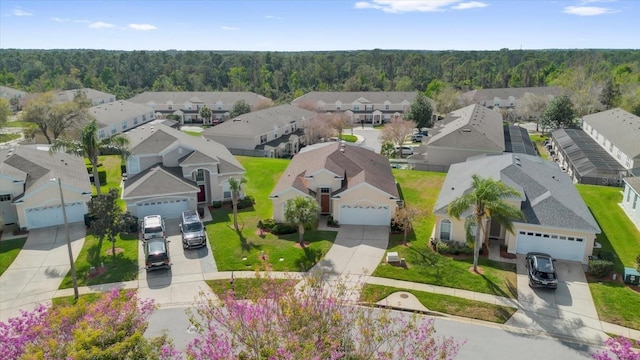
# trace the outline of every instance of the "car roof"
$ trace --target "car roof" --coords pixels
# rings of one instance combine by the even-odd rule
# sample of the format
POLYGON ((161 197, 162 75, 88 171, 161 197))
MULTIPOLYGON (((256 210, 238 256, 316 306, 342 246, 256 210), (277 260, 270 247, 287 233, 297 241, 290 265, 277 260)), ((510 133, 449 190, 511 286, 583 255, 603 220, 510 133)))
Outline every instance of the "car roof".
POLYGON ((144 217, 144 223, 148 225, 160 225, 162 220, 161 216, 159 215, 150 215, 144 217))
POLYGON ((528 254, 533 260, 535 264, 536 271, 547 272, 551 273, 555 271, 553 261, 554 260, 550 255, 543 253, 532 253, 528 254))

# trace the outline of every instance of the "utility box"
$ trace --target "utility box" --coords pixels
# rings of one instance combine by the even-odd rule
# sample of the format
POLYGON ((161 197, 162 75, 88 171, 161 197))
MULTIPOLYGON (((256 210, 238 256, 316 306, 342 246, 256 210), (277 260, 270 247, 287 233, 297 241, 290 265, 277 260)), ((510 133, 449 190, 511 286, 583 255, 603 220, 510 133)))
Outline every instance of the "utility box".
POLYGON ((640 273, 637 269, 625 267, 624 270, 623 279, 626 284, 639 285, 640 283, 640 273))

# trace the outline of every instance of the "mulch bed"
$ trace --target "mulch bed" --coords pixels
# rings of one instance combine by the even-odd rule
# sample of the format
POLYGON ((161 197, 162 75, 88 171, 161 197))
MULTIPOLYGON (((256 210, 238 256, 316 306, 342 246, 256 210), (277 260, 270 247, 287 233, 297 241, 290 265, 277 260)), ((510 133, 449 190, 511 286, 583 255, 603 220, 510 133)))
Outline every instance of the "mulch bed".
MULTIPOLYGON (((122 248, 117 248, 119 247, 115 248, 115 254, 119 254, 124 252, 124 249, 122 248)), ((110 248, 105 251, 106 255, 113 255, 113 248, 110 248)))
POLYGON ((103 274, 107 271, 107 268, 104 266, 100 266, 102 267, 96 267, 94 271, 90 271, 86 276, 87 279, 91 279, 99 276, 103 274))
POLYGON ((308 242, 304 241, 302 247, 301 244, 298 242, 295 243, 295 247, 300 249, 308 247, 311 244, 308 242))

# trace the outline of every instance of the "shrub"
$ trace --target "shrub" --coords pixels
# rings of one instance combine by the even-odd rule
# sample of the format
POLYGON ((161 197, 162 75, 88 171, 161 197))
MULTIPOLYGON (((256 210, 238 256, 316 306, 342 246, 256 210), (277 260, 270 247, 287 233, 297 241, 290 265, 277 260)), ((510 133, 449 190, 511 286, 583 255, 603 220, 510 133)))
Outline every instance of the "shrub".
POLYGON ((612 261, 600 259, 593 259, 589 261, 589 272, 594 276, 600 278, 606 276, 612 272, 614 268, 614 264, 612 261))
POLYGON ((437 241, 436 246, 436 252, 443 254, 453 254, 455 255, 464 254, 466 255, 473 254, 473 249, 465 244, 460 243, 451 241, 437 241))
POLYGON ((396 221, 394 220, 396 219, 392 219, 390 229, 391 227, 391 232, 395 233, 399 233, 404 231, 404 228, 402 224, 396 221))
POLYGON ((272 227, 271 229, 271 233, 275 235, 282 235, 291 234, 297 232, 297 228, 295 225, 291 224, 281 223, 282 224, 277 224, 272 227))
POLYGON ((214 208, 221 208, 222 206, 222 202, 220 201, 214 201, 211 206, 214 208))
POLYGON ((258 227, 263 230, 271 231, 272 229, 276 224, 275 220, 271 218, 267 218, 258 222, 258 227))
POLYGON ((639 268, 640 268, 640 253, 636 258, 636 262, 639 268))
POLYGON ((139 222, 138 217, 134 216, 129 213, 125 213, 120 219, 120 229, 123 231, 131 233, 139 231, 138 230, 138 226, 139 222))
POLYGON ((255 203, 255 199, 251 196, 246 196, 245 198, 238 200, 237 207, 238 209, 242 209, 252 207, 255 203))
POLYGON ((334 220, 333 216, 331 215, 329 215, 327 219, 327 225, 330 226, 338 226, 338 222, 334 220))

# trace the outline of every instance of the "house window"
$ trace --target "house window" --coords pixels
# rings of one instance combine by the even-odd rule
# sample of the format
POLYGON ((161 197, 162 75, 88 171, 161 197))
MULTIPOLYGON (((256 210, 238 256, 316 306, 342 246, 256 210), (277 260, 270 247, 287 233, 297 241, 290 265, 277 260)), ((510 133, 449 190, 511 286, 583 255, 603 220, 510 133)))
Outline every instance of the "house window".
POLYGON ((635 211, 638 200, 639 196, 636 194, 634 198, 633 205, 632 204, 632 209, 634 209, 635 211))
POLYGON ((630 168, 631 166, 631 162, 630 158, 627 157, 626 161, 625 162, 625 166, 626 168, 630 168))
POLYGON ((360 110, 360 106, 356 104, 354 105, 353 106, 353 110, 358 111, 360 110))
POLYGON ((198 169, 192 173, 193 180, 196 182, 204 182, 205 180, 205 170, 203 169, 198 169))
POLYGON ((105 138, 106 134, 105 136, 105 131, 104 129, 100 129, 98 132, 98 137, 102 139, 103 138, 105 138))
POLYGON ((170 110, 174 109, 173 108, 173 107, 170 103, 168 106, 169 111, 170 110))
POLYGON ((620 160, 621 160, 622 156, 622 154, 621 150, 618 150, 617 155, 617 159, 620 160))
MULTIPOLYGON (((137 125, 138 124, 138 120, 137 117, 133 119, 135 120, 133 121, 134 125, 137 125)), ((144 121, 144 118, 143 119, 144 121)))
POLYGON ((285 128, 284 133, 285 135, 289 133, 289 129, 287 128, 285 128))
POLYGON ((10 201, 11 199, 11 195, 9 194, 3 194, 1 195, 0 196, 0 201, 10 201))
POLYGON ((267 142, 267 135, 261 135, 260 138, 260 144, 263 144, 267 142))
POLYGON ((329 194, 331 189, 329 188, 321 188, 320 191, 321 194, 329 194))
POLYGON ((122 121, 122 129, 125 130, 127 129, 127 121, 125 120, 126 121, 122 121))
POLYGON ((339 104, 337 105, 336 106, 336 110, 341 110, 341 105, 339 104))
POLYGON ((112 125, 111 132, 111 134, 115 134, 117 131, 116 125, 112 125))
MULTIPOLYGON (((142 121, 145 122, 146 120, 146 116, 144 113, 142 116, 142 121)), ((137 118, 133 119, 136 120, 137 120, 137 118)))
POLYGON ((439 239, 442 240, 451 240, 451 222, 447 219, 445 219, 441 221, 440 226, 440 230, 439 239))
POLYGON ((390 105, 389 104, 385 104, 385 110, 389 110, 390 109, 390 105))
POLYGON ((231 192, 230 185, 228 181, 225 181, 223 184, 223 198, 227 199, 230 198, 231 198, 231 192))
POLYGON ((610 143, 609 146, 609 152, 613 153, 613 143, 610 143))
POLYGON ((626 190, 627 190, 626 202, 630 202, 631 192, 631 188, 629 187, 628 186, 626 190))

